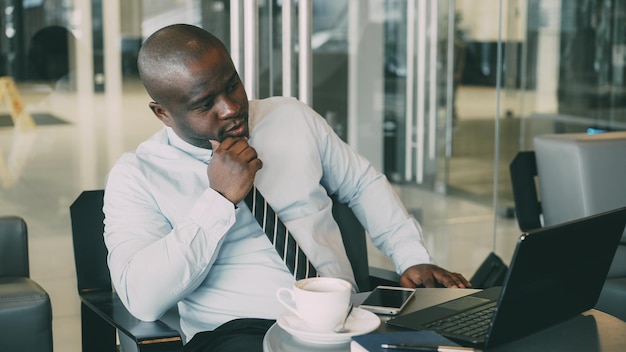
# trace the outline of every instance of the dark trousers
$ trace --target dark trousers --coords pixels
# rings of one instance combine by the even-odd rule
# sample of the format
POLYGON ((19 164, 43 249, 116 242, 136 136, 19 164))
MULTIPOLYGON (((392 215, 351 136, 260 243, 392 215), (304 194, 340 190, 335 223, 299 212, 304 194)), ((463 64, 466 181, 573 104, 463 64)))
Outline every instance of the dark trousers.
POLYGON ((197 333, 184 347, 184 352, 207 352, 211 351, 222 352, 263 352, 263 338, 268 329, 274 324, 275 320, 249 318, 232 320, 211 331, 197 333))

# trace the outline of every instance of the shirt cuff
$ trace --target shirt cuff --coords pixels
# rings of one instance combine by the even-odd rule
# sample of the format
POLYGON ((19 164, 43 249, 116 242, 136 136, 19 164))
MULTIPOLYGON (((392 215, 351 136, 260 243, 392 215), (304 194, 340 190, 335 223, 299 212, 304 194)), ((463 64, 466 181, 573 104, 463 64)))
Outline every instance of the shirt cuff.
POLYGON ((215 229, 216 227, 220 228, 229 229, 235 222, 235 208, 233 203, 211 188, 207 188, 199 198, 191 211, 190 218, 201 227, 215 229))

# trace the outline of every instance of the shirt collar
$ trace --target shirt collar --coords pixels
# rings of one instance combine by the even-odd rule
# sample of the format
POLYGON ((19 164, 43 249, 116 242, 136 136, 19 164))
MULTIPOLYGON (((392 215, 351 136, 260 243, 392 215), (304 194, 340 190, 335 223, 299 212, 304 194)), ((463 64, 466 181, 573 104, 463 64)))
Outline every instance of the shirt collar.
POLYGON ((207 163, 211 160, 214 152, 210 149, 201 148, 190 144, 182 139, 175 133, 171 127, 165 126, 165 129, 169 140, 169 144, 174 147, 188 154, 194 158, 203 162, 207 163))

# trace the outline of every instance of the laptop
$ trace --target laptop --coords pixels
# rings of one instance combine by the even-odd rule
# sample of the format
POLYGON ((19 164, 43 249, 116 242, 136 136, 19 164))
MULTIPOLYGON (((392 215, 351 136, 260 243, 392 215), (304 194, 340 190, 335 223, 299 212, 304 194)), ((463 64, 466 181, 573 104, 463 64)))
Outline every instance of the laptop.
POLYGON ((573 317, 594 307, 600 294, 610 266, 626 224, 626 207, 561 224, 538 229, 522 234, 518 240, 503 286, 489 288, 463 297, 390 319, 386 323, 394 327, 418 330, 433 330, 463 345, 479 347, 489 347, 515 340, 573 317), (467 321, 482 316, 482 322, 475 320, 461 327, 457 323, 458 319, 467 321))

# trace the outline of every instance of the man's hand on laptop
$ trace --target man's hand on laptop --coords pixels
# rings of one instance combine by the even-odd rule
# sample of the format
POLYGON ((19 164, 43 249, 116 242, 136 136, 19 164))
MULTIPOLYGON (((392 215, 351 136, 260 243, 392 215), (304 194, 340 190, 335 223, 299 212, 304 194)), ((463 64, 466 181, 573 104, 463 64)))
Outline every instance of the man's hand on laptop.
POLYGON ((401 276, 399 283, 405 287, 420 287, 422 286, 427 288, 442 287, 440 286, 451 288, 470 288, 471 284, 464 276, 458 273, 453 273, 435 265, 431 264, 420 264, 409 267, 401 276))

